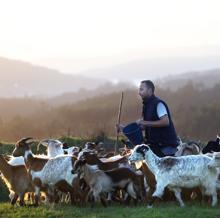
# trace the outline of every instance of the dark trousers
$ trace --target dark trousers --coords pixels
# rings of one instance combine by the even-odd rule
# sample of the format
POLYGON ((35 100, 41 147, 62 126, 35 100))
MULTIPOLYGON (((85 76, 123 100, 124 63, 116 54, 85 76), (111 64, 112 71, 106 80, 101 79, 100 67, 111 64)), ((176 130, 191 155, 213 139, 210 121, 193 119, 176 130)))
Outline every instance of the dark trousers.
MULTIPOLYGON (((153 152, 155 154, 159 157, 163 157, 168 156, 164 154, 161 150, 161 145, 160 145, 157 143, 150 141, 148 141, 145 137, 144 142, 144 143, 148 145, 153 152)), ((177 145, 168 145, 170 146, 177 147, 177 145)), ((175 154, 170 155, 169 153, 169 156, 174 156, 175 154)))
POLYGON ((155 154, 159 157, 164 157, 167 155, 163 155, 165 154, 161 151, 159 146, 155 144, 148 144, 148 145, 153 152, 155 154))

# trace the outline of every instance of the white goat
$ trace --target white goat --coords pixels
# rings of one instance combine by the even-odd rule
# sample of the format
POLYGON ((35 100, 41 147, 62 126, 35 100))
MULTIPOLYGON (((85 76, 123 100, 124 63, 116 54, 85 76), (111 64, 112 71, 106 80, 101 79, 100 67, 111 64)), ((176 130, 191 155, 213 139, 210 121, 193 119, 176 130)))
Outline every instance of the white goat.
MULTIPOLYGON (((63 143, 61 141, 52 139, 46 139, 42 141, 37 145, 38 149, 36 150, 39 150, 39 145, 41 144, 47 147, 47 154, 48 158, 51 158, 56 157, 62 155, 64 155, 66 151, 67 153, 67 155, 73 155, 73 152, 79 150, 79 148, 77 147, 71 147, 67 149, 63 149, 63 143)), ((66 200, 63 199, 67 199, 68 194, 64 194, 64 193, 59 192, 57 193, 61 198, 61 202, 66 200)))
MULTIPOLYGON (((26 166, 28 170, 35 188, 35 204, 38 205, 39 196, 41 188, 46 188, 46 191, 51 190, 56 187, 67 190, 72 194, 72 188, 73 180, 78 176, 73 174, 72 174, 74 158, 71 156, 58 156, 54 158, 48 159, 39 158, 34 156, 33 155, 30 149, 30 147, 27 141, 19 140, 16 144, 13 154, 15 156, 24 156, 26 166)), ((73 199, 71 195, 71 203, 73 199)))
POLYGON ((215 206, 217 203, 217 199, 216 186, 218 174, 218 170, 214 167, 208 167, 208 163, 213 159, 204 155, 193 155, 177 157, 168 157, 160 158, 155 155, 147 145, 143 144, 135 147, 133 152, 129 158, 130 161, 134 162, 136 161, 145 160, 150 169, 155 176, 157 184, 156 185, 156 189, 152 196, 153 197, 152 201, 149 206, 151 206, 156 197, 162 198, 165 187, 167 187, 174 192, 176 198, 179 202, 181 207, 185 206, 181 197, 181 188, 185 187, 187 188, 191 188, 199 186, 203 188, 205 192, 204 194, 212 196, 212 206, 215 206))
POLYGON ((62 155, 64 154, 63 147, 63 143, 61 141, 52 139, 48 139, 41 141, 38 145, 38 151, 39 149, 39 145, 41 144, 45 146, 46 148, 47 146, 47 155, 49 158, 59 156, 57 155, 62 155))

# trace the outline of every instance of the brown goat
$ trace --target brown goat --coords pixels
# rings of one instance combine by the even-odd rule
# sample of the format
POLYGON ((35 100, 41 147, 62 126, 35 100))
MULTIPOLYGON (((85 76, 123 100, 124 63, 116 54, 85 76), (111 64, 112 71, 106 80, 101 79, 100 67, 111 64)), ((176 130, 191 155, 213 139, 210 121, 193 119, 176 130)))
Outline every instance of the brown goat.
POLYGON ((98 158, 96 154, 88 152, 84 152, 82 156, 81 155, 81 159, 85 159, 88 164, 93 165, 97 165, 100 170, 105 170, 103 171, 109 170, 113 170, 111 169, 117 168, 121 166, 128 166, 128 162, 127 157, 123 157, 115 161, 107 162, 103 162, 98 158))
POLYGON ((79 177, 84 179, 87 184, 90 188, 88 195, 88 197, 91 193, 95 201, 99 200, 101 196, 101 201, 104 206, 108 206, 106 205, 105 198, 100 194, 107 193, 114 191, 118 189, 126 189, 127 192, 132 198, 137 199, 138 196, 134 186, 139 187, 140 183, 139 182, 139 176, 134 172, 130 169, 126 168, 119 168, 107 171, 98 170, 93 168, 91 165, 87 164, 85 160, 79 160, 75 162, 74 167, 74 171, 77 172, 79 177))
POLYGON ((11 199, 11 204, 14 205, 19 197, 20 199, 19 203, 21 207, 22 206, 24 205, 24 197, 25 193, 34 191, 34 189, 31 183, 26 167, 22 165, 14 166, 11 165, 7 163, 8 162, 4 159, 3 155, 0 155, 0 170, 3 175, 2 177, 5 182, 7 186, 10 191, 15 193, 13 197, 13 199, 11 199))
POLYGON ((178 149, 176 153, 175 154, 176 157, 181 156, 191 155, 195 155, 200 154, 200 150, 201 150, 199 145, 196 143, 193 142, 189 143, 184 143, 180 144, 177 148, 178 149))

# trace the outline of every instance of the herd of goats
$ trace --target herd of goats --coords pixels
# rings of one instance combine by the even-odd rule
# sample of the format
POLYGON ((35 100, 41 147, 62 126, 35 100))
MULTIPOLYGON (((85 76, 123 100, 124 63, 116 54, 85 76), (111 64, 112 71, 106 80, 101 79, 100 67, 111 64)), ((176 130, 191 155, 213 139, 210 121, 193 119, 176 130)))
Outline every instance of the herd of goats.
POLYGON ((160 199, 159 201, 172 201, 176 199, 182 208, 184 205, 184 201, 205 201, 210 202, 212 206, 216 206, 218 199, 218 192, 220 189, 220 150, 220 140, 218 136, 216 141, 209 141, 206 147, 202 149, 196 142, 185 143, 181 142, 174 157, 169 156, 161 158, 155 155, 146 144, 137 145, 133 149, 129 149, 125 146, 119 155, 114 156, 112 152, 107 153, 100 144, 89 142, 85 144, 84 148, 74 147, 64 148, 61 141, 52 139, 44 140, 39 143, 47 147, 47 155, 35 155, 32 153, 31 146, 34 140, 31 138, 22 138, 15 145, 12 155, 0 154, 0 170, 1 176, 10 192, 9 197, 13 206, 18 201, 20 206, 29 205, 37 206, 43 203, 51 204, 63 202, 81 206, 89 202, 92 206, 100 200, 104 207, 108 205, 112 202, 128 205, 132 199, 134 205, 143 203, 152 207, 155 200, 160 199))

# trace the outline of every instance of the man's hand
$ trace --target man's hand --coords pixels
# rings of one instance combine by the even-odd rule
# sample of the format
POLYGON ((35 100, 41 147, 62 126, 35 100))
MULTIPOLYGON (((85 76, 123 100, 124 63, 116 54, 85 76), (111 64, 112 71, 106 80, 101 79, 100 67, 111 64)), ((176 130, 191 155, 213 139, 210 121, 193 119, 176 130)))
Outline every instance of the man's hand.
POLYGON ((159 119, 160 120, 152 121, 147 121, 142 119, 138 119, 136 122, 141 128, 143 130, 147 127, 154 127, 156 128, 160 127, 164 127, 169 126, 169 120, 168 115, 164 115, 164 116, 159 119))
POLYGON ((145 122, 147 122, 142 119, 138 119, 136 122, 140 127, 143 131, 145 128, 145 122))
POLYGON ((141 125, 141 124, 143 121, 142 117, 141 119, 139 119, 135 122, 139 125, 141 125))

